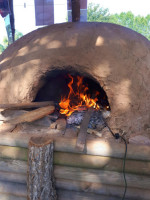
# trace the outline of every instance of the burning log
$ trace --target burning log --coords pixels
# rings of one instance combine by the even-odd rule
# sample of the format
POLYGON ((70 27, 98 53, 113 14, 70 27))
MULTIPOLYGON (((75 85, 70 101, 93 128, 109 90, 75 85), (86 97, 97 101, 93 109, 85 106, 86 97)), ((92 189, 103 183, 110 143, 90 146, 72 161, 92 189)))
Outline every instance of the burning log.
POLYGON ((41 107, 48 106, 52 105, 50 106, 54 105, 54 102, 52 101, 47 101, 43 102, 34 102, 22 103, 8 104, 0 104, 0 109, 17 109, 15 110, 19 109, 32 108, 36 108, 41 107))
POLYGON ((46 137, 31 137, 29 144, 28 162, 29 166, 28 171, 28 195, 27 199, 30 200, 34 199, 43 200, 47 199, 52 200, 56 200, 57 198, 55 189, 54 184, 53 165, 53 148, 54 150, 53 142, 52 140, 46 137))
POLYGON ((78 150, 83 151, 85 147, 87 132, 88 125, 92 114, 94 111, 94 109, 93 108, 89 108, 87 112, 86 112, 83 120, 81 124, 80 129, 77 140, 76 146, 78 150))
POLYGON ((13 125, 19 124, 25 122, 32 122, 36 120, 40 119, 45 116, 54 112, 55 108, 54 106, 48 106, 40 108, 39 108, 29 112, 23 114, 18 117, 15 118, 10 120, 5 121, 4 124, 15 124, 13 125))

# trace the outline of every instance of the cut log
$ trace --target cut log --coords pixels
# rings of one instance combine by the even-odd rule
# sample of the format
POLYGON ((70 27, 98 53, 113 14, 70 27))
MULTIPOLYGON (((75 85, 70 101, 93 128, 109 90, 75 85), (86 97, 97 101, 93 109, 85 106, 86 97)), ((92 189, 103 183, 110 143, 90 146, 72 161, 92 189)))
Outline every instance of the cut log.
MULTIPOLYGON (((82 182, 71 180, 61 179, 57 179, 56 182, 56 188, 70 191, 83 192, 87 193, 88 192, 93 194, 106 195, 119 197, 120 197, 121 200, 122 195, 123 197, 124 187, 110 185, 106 185, 98 183, 82 182)), ((146 190, 129 187, 128 188, 126 195, 126 198, 140 200, 149 200, 150 194, 150 190, 146 190)))
MULTIPOLYGON (((56 183, 59 179, 65 179, 70 181, 87 182, 91 183, 92 184, 96 184, 109 185, 119 187, 124 187, 124 183, 123 174, 119 172, 111 171, 107 171, 95 169, 88 169, 71 167, 61 166, 56 165, 54 168, 54 174, 56 179, 56 183)), ((148 175, 139 175, 126 173, 126 176, 128 188, 133 188, 149 190, 150 186, 150 179, 148 175)), ((26 182, 26 174, 22 174, 11 172, 4 172, 0 171, 0 181, 5 181, 23 184, 27 183, 26 182)), ((39 186, 41 183, 43 187, 44 186, 43 190, 49 182, 48 177, 40 177, 35 180, 35 176, 34 175, 32 176, 33 180, 31 180, 37 188, 37 189, 40 193, 40 189, 39 186), (48 179, 48 182, 47 182, 43 184, 43 179, 47 179, 46 178, 48 179), (39 183, 37 183, 38 181, 39 179, 39 183)), ((31 187, 32 191, 36 191, 34 187, 31 187)), ((51 188, 47 188, 49 192, 51 188)))
POLYGON ((54 106, 48 106, 40 108, 34 110, 21 115, 20 116, 10 120, 5 121, 4 123, 7 124, 17 124, 25 122, 32 122, 36 120, 40 119, 45 116, 54 112, 55 108, 54 106))
MULTIPOLYGON (((71 167, 61 166, 55 166, 54 175, 55 173, 55 178, 72 180, 73 182, 73 180, 81 182, 83 181, 93 183, 97 183, 110 185, 119 186, 124 186, 124 181, 123 174, 119 172, 110 171, 106 171, 93 169, 87 169, 71 167)), ((145 189, 149 189, 150 187, 150 178, 149 176, 139 175, 130 174, 126 173, 126 175, 127 183, 128 187, 138 188, 145 189)))
POLYGON ((4 181, 16 183, 22 184, 26 184, 26 176, 27 178, 26 174, 22 174, 16 173, 12 172, 14 173, 0 171, 0 181, 3 181, 4 183, 4 181))
POLYGON ((0 159, 0 171, 4 172, 17 173, 22 174, 26 174, 27 170, 27 163, 26 161, 16 160, 0 159))
POLYGON ((26 200, 26 197, 19 197, 15 195, 5 194, 0 194, 0 199, 3 200, 26 200))
POLYGON ((15 110, 20 109, 32 108, 36 108, 52 105, 54 105, 54 102, 52 101, 47 101, 43 102, 34 102, 22 103, 8 104, 0 104, 0 109, 9 109, 13 110, 11 109, 17 109, 15 110))
POLYGON ((4 146, 0 146, 0 158, 3 159, 1 158, 7 159, 11 159, 11 160, 15 159, 20 160, 25 160, 26 162, 27 158, 27 149, 19 147, 14 147, 4 146))
POLYGON ((49 139, 46 137, 31 137, 30 141, 29 142, 28 164, 28 175, 27 188, 28 190, 27 199, 30 200, 36 199, 41 200, 56 200, 57 198, 55 188, 53 170, 53 150, 54 146, 53 145, 53 141, 49 139))
POLYGON ((83 151, 85 148, 86 139, 87 135, 87 130, 88 126, 91 116, 94 111, 94 110, 93 108, 89 108, 87 112, 86 112, 80 127, 80 130, 77 138, 77 142, 76 146, 79 151, 83 151))
MULTIPOLYGON (((116 197, 102 195, 94 194, 86 192, 79 192, 73 191, 63 190, 59 189, 58 192, 58 199, 61 200, 120 200, 120 198, 116 197)), ((130 199, 125 199, 128 200, 132 200, 130 199)), ((136 200, 138 200, 137 198, 136 200)))
MULTIPOLYGON (((87 143, 85 155, 93 155, 110 157, 119 158, 123 158, 124 156, 124 144, 113 141, 107 141, 103 139, 95 138, 97 139, 87 140, 87 143)), ((27 148, 29 139, 31 136, 35 136, 35 133, 37 136, 41 136, 41 132, 40 135, 38 132, 34 132, 34 134, 30 134, 30 131, 27 135, 27 133, 21 134, 13 134, 13 138, 11 133, 1 133, 0 136, 0 145, 14 146, 19 147, 23 147, 27 148)), ((81 153, 76 148, 76 139, 74 138, 64 138, 64 136, 60 136, 53 135, 54 130, 49 130, 49 134, 49 138, 55 140, 55 151, 65 152, 76 153, 81 153)), ((145 161, 150 161, 150 146, 144 145, 128 144, 127 160, 128 159, 138 160, 145 161)), ((48 136, 48 135, 43 132, 42 131, 42 135, 48 136)))
MULTIPOLYGON (((79 192, 85 192, 85 195, 89 192, 93 194, 106 195, 119 197, 123 197, 122 196, 124 190, 124 187, 119 187, 108 185, 99 184, 86 182, 81 182, 63 179, 57 179, 56 182, 56 187, 58 191, 61 190, 65 190, 72 191, 76 194, 79 192)), ((3 197, 2 199, 4 198, 2 195, 2 193, 6 195, 5 197, 6 199, 4 200, 12 199, 10 200, 21 200, 26 197, 27 191, 26 193, 27 187, 26 189, 26 184, 22 184, 10 182, 4 182, 0 181, 0 197, 3 197), (16 199, 12 197, 16 194, 16 199)), ((128 188, 126 195, 126 197, 130 199, 143 200, 149 200, 150 195, 150 191, 148 190, 139 189, 133 188, 128 188)))
MULTIPOLYGON (((123 163, 122 159, 118 159, 108 157, 96 156, 80 154, 71 153, 59 152, 54 152, 54 164, 56 165, 67 166, 85 168, 105 170, 109 171, 113 171, 122 172, 122 167, 123 163)), ((0 146, 0 171, 8 172, 25 173, 26 173, 27 166, 26 168, 27 155, 27 149, 15 147, 0 146)), ((145 161, 147 162, 132 160, 126 160, 126 173, 137 174, 146 175, 150 175, 150 162, 145 161)))
POLYGON ((19 197, 26 197, 27 195, 27 189, 26 184, 14 183, 15 182, 0 181, 0 196, 1 198, 1 193, 9 194, 18 196, 19 197))

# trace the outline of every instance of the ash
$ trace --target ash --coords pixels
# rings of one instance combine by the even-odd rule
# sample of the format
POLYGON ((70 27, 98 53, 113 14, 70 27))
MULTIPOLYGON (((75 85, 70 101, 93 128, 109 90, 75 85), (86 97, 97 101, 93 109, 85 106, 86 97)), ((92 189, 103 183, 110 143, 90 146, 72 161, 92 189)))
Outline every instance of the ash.
MULTIPOLYGON (((108 111, 94 111, 92 115, 89 123, 88 128, 95 129, 95 128, 102 129, 106 126, 105 125, 104 119, 108 118, 110 114, 110 112, 108 111)), ((86 111, 79 111, 81 112, 76 112, 72 113, 72 115, 68 117, 67 118, 67 124, 72 125, 80 125, 84 117, 84 115, 86 111)))

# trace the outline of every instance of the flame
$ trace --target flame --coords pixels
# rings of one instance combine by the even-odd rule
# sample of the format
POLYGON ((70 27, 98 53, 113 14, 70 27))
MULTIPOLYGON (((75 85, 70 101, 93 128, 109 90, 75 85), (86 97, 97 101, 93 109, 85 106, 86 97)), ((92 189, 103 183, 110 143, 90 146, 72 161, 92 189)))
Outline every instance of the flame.
POLYGON ((97 103, 98 99, 97 97, 99 94, 99 92, 97 91, 94 96, 96 97, 94 99, 90 97, 90 96, 88 93, 89 88, 83 84, 83 77, 77 76, 77 81, 75 84, 74 78, 70 75, 68 75, 71 80, 68 84, 69 89, 69 93, 67 97, 63 97, 61 98, 61 102, 59 103, 60 109, 61 107, 60 112, 61 114, 65 114, 66 116, 70 116, 71 114, 77 110, 80 110, 80 107, 85 106, 88 108, 92 107, 96 109, 96 110, 100 109, 100 107, 97 103), (73 88, 73 84, 74 84, 74 89, 75 87, 77 92, 75 92, 73 88))

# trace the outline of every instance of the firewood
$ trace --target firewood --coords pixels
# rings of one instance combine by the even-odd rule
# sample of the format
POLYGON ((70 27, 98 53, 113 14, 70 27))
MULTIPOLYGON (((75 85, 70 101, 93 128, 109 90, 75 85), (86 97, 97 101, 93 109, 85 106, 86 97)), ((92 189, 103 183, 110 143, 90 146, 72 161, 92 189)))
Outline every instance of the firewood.
POLYGON ((52 129, 56 129, 64 131, 66 128, 66 120, 62 118, 61 119, 57 119, 55 122, 50 125, 51 130, 52 129))
POLYGON ((47 106, 54 105, 54 102, 52 101, 46 101, 44 102, 33 102, 21 103, 7 104, 0 104, 0 109, 17 109, 15 110, 20 109, 31 108, 35 108, 47 106))
POLYGON ((54 113, 55 107, 53 106, 48 106, 40 108, 39 108, 29 112, 23 114, 18 117, 15 118, 10 120, 5 121, 4 123, 9 124, 17 124, 25 122, 32 122, 41 118, 47 115, 52 113, 53 111, 54 113))
POLYGON ((54 182, 53 167, 53 151, 54 147, 53 142, 52 140, 46 137, 31 137, 30 141, 29 142, 28 164, 28 175, 27 188, 28 192, 27 197, 28 200, 36 199, 41 200, 55 200, 57 199, 54 182))
POLYGON ((87 134, 87 130, 88 126, 91 116, 94 111, 94 110, 93 108, 89 108, 87 112, 86 112, 80 127, 80 129, 77 140, 76 146, 79 151, 83 151, 85 147, 86 140, 87 134))

